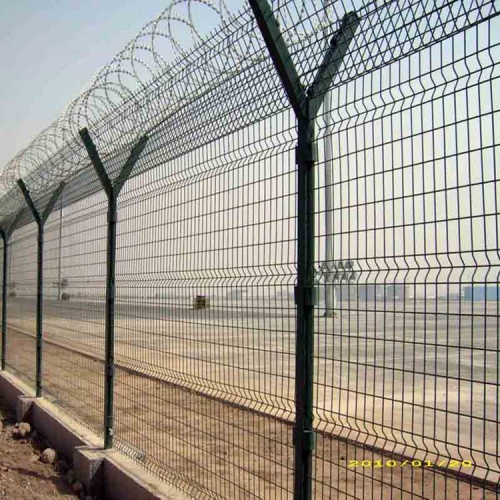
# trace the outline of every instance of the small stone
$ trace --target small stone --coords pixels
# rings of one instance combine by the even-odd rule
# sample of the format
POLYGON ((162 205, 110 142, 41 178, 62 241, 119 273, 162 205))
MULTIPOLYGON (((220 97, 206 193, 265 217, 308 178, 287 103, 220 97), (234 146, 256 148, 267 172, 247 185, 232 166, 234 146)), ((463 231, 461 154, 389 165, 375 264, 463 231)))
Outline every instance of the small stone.
POLYGON ((78 494, 83 491, 83 485, 80 481, 76 480, 71 486, 73 490, 76 494, 78 494))
POLYGON ((29 434, 31 432, 31 428, 30 424, 26 422, 21 422, 19 426, 20 431, 23 432, 23 431, 27 434, 29 434))
POLYGON ((57 454, 55 450, 50 448, 46 448, 42 453, 40 458, 43 463, 47 463, 49 464, 53 463, 56 459, 57 458, 57 454))
POLYGON ((31 430, 30 424, 29 424, 25 422, 20 422, 22 423, 16 424, 16 425, 12 432, 13 436, 21 438, 25 438, 26 437, 30 434, 31 430))

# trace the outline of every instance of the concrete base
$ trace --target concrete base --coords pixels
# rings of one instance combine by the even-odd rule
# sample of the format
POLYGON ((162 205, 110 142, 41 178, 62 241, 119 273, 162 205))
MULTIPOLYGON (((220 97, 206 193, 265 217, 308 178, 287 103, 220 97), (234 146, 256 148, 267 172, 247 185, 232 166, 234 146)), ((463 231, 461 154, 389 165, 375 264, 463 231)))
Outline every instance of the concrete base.
POLYGON ((85 446, 75 448, 73 455, 73 467, 76 476, 82 484, 83 484, 88 495, 95 496, 101 496, 104 489, 103 472, 105 455, 103 451, 85 446))
POLYGON ((16 402, 15 414, 16 416, 16 422, 28 422, 31 420, 34 398, 22 396, 19 396, 16 402))
POLYGON ((46 439, 55 450, 69 462, 73 462, 73 454, 76 447, 88 445, 82 433, 76 432, 71 426, 70 420, 68 417, 52 411, 51 404, 41 399, 34 399, 32 407, 31 425, 37 430, 37 432, 46 439))
POLYGON ((113 500, 155 500, 186 500, 190 498, 182 492, 160 480, 120 453, 114 450, 103 450, 97 437, 51 403, 41 398, 34 398, 33 392, 11 374, 0 371, 0 395, 11 409, 16 412, 17 421, 29 421, 32 427, 62 456, 72 464, 76 477, 84 486, 87 494, 113 500))
POLYGON ((17 401, 19 397, 35 397, 34 391, 30 390, 29 387, 24 384, 11 375, 4 371, 0 371, 0 395, 6 402, 9 408, 15 411, 17 407, 17 401))
POLYGON ((110 498, 124 500, 154 500, 158 499, 167 500, 186 500, 193 497, 188 497, 182 492, 171 486, 167 486, 163 481, 151 475, 142 474, 142 467, 135 462, 118 452, 113 450, 106 453, 106 458, 104 462, 104 498, 110 498))

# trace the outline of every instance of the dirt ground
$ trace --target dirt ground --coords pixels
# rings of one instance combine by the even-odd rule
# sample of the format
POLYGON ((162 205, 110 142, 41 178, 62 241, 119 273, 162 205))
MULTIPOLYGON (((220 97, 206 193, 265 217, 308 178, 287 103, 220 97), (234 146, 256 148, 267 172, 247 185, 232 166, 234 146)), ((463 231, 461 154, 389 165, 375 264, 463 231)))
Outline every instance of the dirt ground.
POLYGON ((39 457, 42 450, 46 447, 39 438, 16 439, 11 436, 15 423, 13 416, 7 411, 4 400, 0 397, 0 418, 3 424, 0 434, 0 498, 16 500, 38 500, 68 498, 81 498, 73 492, 64 474, 68 471, 67 465, 60 461, 52 465, 41 462, 39 457))
MULTIPOLYGON (((292 427, 290 423, 204 396, 164 381, 118 369, 116 373, 115 399, 115 446, 151 471, 195 498, 256 499, 293 499, 293 456, 292 427)), ((313 498, 318 499, 355 498, 362 499, 383 499, 387 498, 416 499, 462 498, 490 500, 497 498, 497 493, 445 474, 430 467, 405 465, 396 457, 385 456, 328 435, 318 435, 313 462, 314 486, 313 498), (362 461, 371 461, 369 466, 360 465, 362 461), (353 460, 359 461, 357 468, 351 465, 353 460)), ((101 363, 61 347, 46 344, 44 354, 44 385, 47 397, 91 428, 99 432, 102 424, 103 390, 103 368, 101 363)), ((20 372, 33 373, 34 344, 28 336, 11 334, 9 341, 19 355, 14 364, 20 372)))

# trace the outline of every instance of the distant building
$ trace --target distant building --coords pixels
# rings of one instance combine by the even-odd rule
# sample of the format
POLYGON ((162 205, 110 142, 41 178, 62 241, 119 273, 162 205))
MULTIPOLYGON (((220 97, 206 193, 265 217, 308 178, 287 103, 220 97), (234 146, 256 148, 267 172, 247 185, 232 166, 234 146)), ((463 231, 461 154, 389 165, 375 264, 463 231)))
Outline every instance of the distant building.
POLYGON ((343 283, 336 286, 336 291, 338 300, 345 301, 353 301, 357 300, 357 286, 353 284, 343 283))
POLYGON ((400 300, 402 301, 411 298, 409 286, 404 284, 360 284, 358 287, 358 294, 359 300, 384 300, 389 301, 400 300))
POLYGON ((384 297, 384 286, 380 284, 373 284, 365 283, 367 284, 362 283, 357 285, 357 293, 359 300, 363 301, 382 300, 384 297))
POLYGON ((400 284, 376 284, 364 283, 354 284, 342 283, 335 286, 337 298, 342 301, 350 301, 357 300, 362 301, 385 300, 403 300, 412 298, 409 285, 400 284))
POLYGON ((243 289, 232 289, 228 291, 226 295, 227 299, 236 300, 243 299, 247 294, 247 290, 243 289))
POLYGON ((500 298, 500 285, 474 285, 464 287, 464 300, 471 301, 489 301, 487 300, 498 301, 500 298))
POLYGON ((385 298, 388 300, 404 300, 410 298, 409 287, 408 285, 400 284, 391 284, 389 285, 385 285, 385 298))

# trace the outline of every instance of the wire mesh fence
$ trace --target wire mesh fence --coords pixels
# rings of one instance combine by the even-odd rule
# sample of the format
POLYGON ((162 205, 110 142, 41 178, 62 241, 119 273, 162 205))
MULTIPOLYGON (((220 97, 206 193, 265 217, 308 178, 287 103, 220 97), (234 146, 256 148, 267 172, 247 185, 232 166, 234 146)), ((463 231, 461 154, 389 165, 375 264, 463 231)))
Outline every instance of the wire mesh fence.
POLYGON ((2 237, 0 240, 0 246, 1 252, 0 256, 2 283, 2 291, 1 295, 2 299, 0 302, 0 309, 1 325, 2 342, 0 343, 1 347, 0 367, 5 371, 6 337, 6 315, 7 309, 5 305, 7 297, 7 262, 8 258, 7 251, 7 246, 3 237, 4 233, 2 231, 2 237))
POLYGON ((104 308, 102 304, 105 287, 105 262, 103 258, 105 246, 105 213, 102 207, 102 196, 95 195, 84 202, 62 208, 61 203, 49 220, 45 229, 44 320, 44 389, 47 398, 61 406, 82 423, 98 434, 102 434, 102 407, 104 398, 102 381, 104 374, 103 356, 104 350, 104 308))
MULTIPOLYGON (((336 263, 337 280, 324 285, 325 302, 318 312, 326 312, 335 293, 337 318, 319 317, 316 326, 316 405, 321 427, 335 429, 347 438, 396 453, 420 463, 450 465, 450 457, 459 461, 460 470, 498 482, 498 300, 471 301, 463 291, 480 284, 496 289, 498 280, 498 192, 495 129, 495 65, 492 26, 487 22, 457 34, 410 57, 388 65, 330 93, 332 112, 321 115, 317 142, 331 145, 319 165, 319 213, 332 215, 318 229, 318 259, 336 263)), ((389 458, 350 452, 327 457, 332 464, 354 465, 360 481, 368 479, 365 495, 373 495, 375 468, 386 469, 389 458)), ((415 490, 409 490, 403 478, 398 489, 424 497, 437 497, 458 488, 455 480, 437 481, 426 470, 415 490)))
MULTIPOLYGON (((411 0, 403 2, 361 2, 253 1, 173 66, 113 105, 102 79, 70 106, 62 134, 60 147, 34 166, 16 156, 2 182, 21 172, 39 210, 43 212, 60 180, 67 182, 43 229, 43 394, 143 466, 196 498, 496 498, 499 482, 499 288, 500 263, 498 195, 499 27, 495 3, 480 0, 440 5, 411 0), (78 137, 68 131, 85 127, 78 137)), ((6 367, 35 387, 37 356, 37 227, 16 185, 1 198, 0 226, 8 249, 6 284, 6 367)))
POLYGON ((7 367, 34 389, 35 383, 35 369, 36 347, 35 343, 36 329, 36 287, 37 253, 36 239, 37 235, 36 224, 32 223, 15 232, 9 242, 9 250, 7 266, 7 275, 8 291, 6 299, 6 309, 9 315, 6 336, 6 351, 5 358, 7 367))

